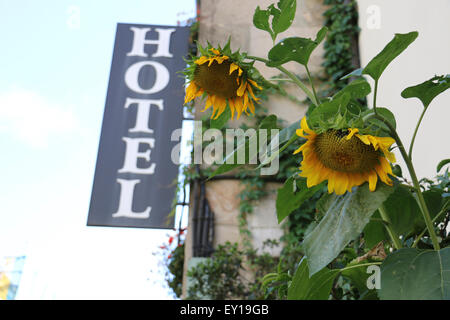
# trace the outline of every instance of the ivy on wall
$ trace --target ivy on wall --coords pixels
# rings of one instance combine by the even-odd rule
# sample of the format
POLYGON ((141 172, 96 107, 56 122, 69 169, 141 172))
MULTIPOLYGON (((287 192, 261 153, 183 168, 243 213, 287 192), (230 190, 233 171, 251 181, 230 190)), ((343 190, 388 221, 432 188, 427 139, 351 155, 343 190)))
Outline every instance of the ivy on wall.
POLYGON ((328 79, 326 83, 329 88, 332 92, 336 92, 342 89, 348 83, 348 79, 342 81, 341 78, 359 67, 358 34, 360 30, 358 26, 358 14, 355 0, 324 0, 324 4, 330 7, 324 13, 325 20, 324 24, 329 30, 324 43, 324 59, 323 66, 328 79))

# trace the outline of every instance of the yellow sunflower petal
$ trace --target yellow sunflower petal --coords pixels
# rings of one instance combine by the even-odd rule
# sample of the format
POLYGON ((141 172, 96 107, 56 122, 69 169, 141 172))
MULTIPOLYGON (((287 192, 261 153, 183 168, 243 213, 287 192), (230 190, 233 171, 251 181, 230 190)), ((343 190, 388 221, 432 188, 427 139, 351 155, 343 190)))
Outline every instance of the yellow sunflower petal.
POLYGON ((367 174, 367 176, 369 184, 369 190, 371 191, 375 191, 377 182, 377 175, 375 171, 373 170, 367 174))
POLYGON ((230 64, 229 74, 233 74, 231 73, 237 69, 239 69, 239 66, 233 63, 230 64))
POLYGON ((198 88, 192 80, 189 85, 186 89, 186 94, 184 103, 188 103, 189 102, 195 98, 198 90, 198 88))
POLYGON ((220 55, 220 51, 214 48, 210 48, 212 49, 208 49, 216 55, 220 55))
MULTIPOLYGON (((251 87, 251 85, 247 84, 247 88, 253 99, 253 101, 254 99, 257 103, 260 99, 255 96, 251 87)), ((250 80, 249 78, 248 80, 250 80)))
POLYGON ((346 138, 346 140, 350 140, 354 135, 355 134, 359 132, 359 129, 355 128, 349 128, 348 130, 350 131, 346 138))
POLYGON ((381 164, 379 165, 377 165, 374 167, 376 172, 378 175, 381 181, 388 185, 392 185, 392 180, 388 177, 387 173, 383 170, 381 164))
POLYGON ((211 58, 209 58, 205 56, 201 56, 200 58, 193 62, 196 64, 200 65, 205 63, 211 60, 209 59, 211 58))
POLYGON ((330 194, 334 192, 335 188, 335 184, 336 180, 335 177, 335 173, 334 171, 330 173, 328 181, 328 193, 330 194))
POLYGON ((264 89, 260 86, 254 81, 250 79, 246 79, 256 88, 261 90, 264 89))
POLYGON ((216 97, 214 102, 216 109, 217 107, 217 113, 215 117, 212 119, 216 119, 225 111, 227 104, 227 100, 224 98, 217 96, 216 97))
POLYGON ((208 96, 207 100, 206 101, 204 109, 201 110, 201 112, 203 112, 210 108, 210 107, 214 105, 213 104, 214 98, 216 96, 208 96))
POLYGON ((243 79, 242 81, 236 93, 237 93, 237 96, 242 97, 245 91, 246 87, 246 83, 243 79))
POLYGON ((347 188, 348 182, 348 177, 344 172, 340 172, 336 171, 335 174, 335 192, 337 195, 341 195, 345 193, 347 188))
POLYGON ((235 105, 235 99, 229 99, 229 104, 231 112, 231 119, 235 118, 234 117, 234 113, 236 108, 235 105))
POLYGON ((256 113, 255 112, 255 107, 252 100, 250 98, 249 100, 249 107, 252 114, 256 113))
POLYGON ((235 99, 235 109, 237 113, 237 119, 239 119, 240 115, 243 111, 243 102, 242 98, 238 98, 240 97, 236 98, 235 99))
POLYGON ((371 143, 368 137, 368 135, 364 135, 356 134, 354 135, 359 138, 361 141, 367 145, 371 145, 369 144, 371 143))
POLYGON ((305 132, 311 135, 315 135, 315 132, 309 128, 308 124, 307 123, 306 117, 303 117, 301 121, 301 127, 304 131, 305 132))

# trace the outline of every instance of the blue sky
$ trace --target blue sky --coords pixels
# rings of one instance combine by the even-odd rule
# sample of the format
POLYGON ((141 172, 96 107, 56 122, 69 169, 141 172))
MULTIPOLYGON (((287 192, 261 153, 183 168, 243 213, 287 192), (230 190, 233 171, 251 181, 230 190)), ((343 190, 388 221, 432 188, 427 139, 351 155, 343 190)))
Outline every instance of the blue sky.
POLYGON ((171 232, 162 230, 87 227, 86 223, 112 55, 116 22, 171 25, 195 16, 195 0, 173 0, 169 1, 149 0, 112 1, 62 0, 0 0, 0 39, 1 43, 0 76, 0 146, 2 153, 0 160, 0 256, 26 254, 27 258, 18 298, 51 299, 110 299, 146 299, 170 297, 169 292, 160 285, 163 276, 157 268, 157 261, 152 254, 171 232))

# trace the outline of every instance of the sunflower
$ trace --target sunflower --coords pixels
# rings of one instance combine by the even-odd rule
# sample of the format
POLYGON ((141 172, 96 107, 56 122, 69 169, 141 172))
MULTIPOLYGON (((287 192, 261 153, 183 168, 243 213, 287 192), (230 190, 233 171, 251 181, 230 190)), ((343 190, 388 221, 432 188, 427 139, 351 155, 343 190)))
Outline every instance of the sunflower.
POLYGON ((386 184, 392 186, 392 181, 387 175, 393 175, 389 161, 395 162, 395 155, 388 150, 395 141, 393 138, 359 134, 358 128, 352 128, 339 130, 331 129, 319 134, 309 128, 305 116, 301 121, 301 129, 297 129, 296 134, 308 140, 293 153, 303 152, 303 160, 300 167, 300 176, 307 178, 307 186, 311 187, 328 179, 328 192, 342 195, 347 191, 351 192, 353 187, 368 182, 370 191, 375 191, 378 178, 386 184))
POLYGON ((262 89, 255 81, 249 78, 248 73, 244 67, 239 65, 239 62, 232 58, 232 54, 227 55, 219 50, 211 47, 206 53, 194 61, 193 73, 186 91, 185 104, 191 101, 195 98, 206 94, 207 96, 205 107, 202 111, 203 112, 212 106, 213 110, 211 118, 216 119, 223 113, 228 105, 231 111, 231 118, 234 118, 235 111, 237 115, 238 120, 243 112, 249 115, 248 109, 254 114, 255 108, 253 101, 258 102, 259 100, 255 95, 252 87, 258 89, 262 89))

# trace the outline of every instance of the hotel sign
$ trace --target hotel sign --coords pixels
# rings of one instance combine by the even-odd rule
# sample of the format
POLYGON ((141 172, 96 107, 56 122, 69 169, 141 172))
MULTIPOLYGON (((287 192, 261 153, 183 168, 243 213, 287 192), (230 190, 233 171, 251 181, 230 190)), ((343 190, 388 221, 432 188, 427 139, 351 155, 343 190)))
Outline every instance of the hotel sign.
POLYGON ((173 131, 181 127, 184 92, 184 79, 177 73, 185 68, 183 57, 187 54, 188 44, 189 28, 148 25, 118 24, 117 29, 105 107, 88 219, 88 226, 142 227, 147 228, 173 228, 173 217, 168 217, 175 194, 178 166, 171 158, 171 152, 177 141, 172 141, 171 136, 173 131))

